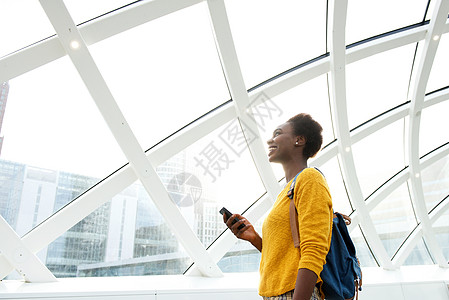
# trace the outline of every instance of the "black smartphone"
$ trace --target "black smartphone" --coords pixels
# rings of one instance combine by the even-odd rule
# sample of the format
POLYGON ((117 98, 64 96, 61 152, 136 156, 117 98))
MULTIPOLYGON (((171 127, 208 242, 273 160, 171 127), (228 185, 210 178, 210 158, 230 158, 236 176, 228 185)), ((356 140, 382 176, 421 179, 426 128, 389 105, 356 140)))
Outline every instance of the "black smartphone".
MULTIPOLYGON (((232 213, 224 207, 219 211, 222 215, 226 215, 227 219, 229 219, 232 215, 232 213)), ((240 220, 236 217, 232 222, 232 224, 234 224, 240 220)), ((241 224, 238 228, 239 229, 241 229, 245 227, 245 224, 241 224)))

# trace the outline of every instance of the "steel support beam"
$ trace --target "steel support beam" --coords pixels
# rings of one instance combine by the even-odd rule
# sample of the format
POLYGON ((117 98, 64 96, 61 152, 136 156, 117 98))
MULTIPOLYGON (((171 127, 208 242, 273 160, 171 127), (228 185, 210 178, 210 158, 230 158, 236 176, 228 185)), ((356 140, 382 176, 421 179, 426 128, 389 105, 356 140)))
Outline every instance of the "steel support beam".
POLYGON ((53 282, 57 281, 53 274, 49 270, 27 246, 10 226, 0 214, 0 234, 2 241, 0 244, 0 252, 5 260, 2 265, 10 268, 14 268, 27 282, 53 282))
POLYGON ((40 0, 41 4, 55 29, 62 44, 77 70, 120 147, 129 161, 130 165, 152 199, 172 231, 188 253, 198 265, 202 275, 214 277, 222 276, 222 272, 209 256, 206 250, 169 196, 154 168, 147 158, 116 102, 94 61, 81 35, 62 1, 40 0))
POLYGON ((412 200, 417 215, 422 226, 424 239, 435 262, 442 267, 449 267, 441 249, 438 244, 427 212, 421 176, 421 170, 419 150, 419 138, 421 114, 424 106, 424 102, 427 83, 439 43, 440 38, 443 33, 447 19, 449 8, 449 0, 437 0, 434 10, 424 42, 424 48, 421 56, 418 62, 418 66, 415 79, 409 116, 408 146, 409 154, 409 166, 412 200))
POLYGON ((253 115, 252 108, 244 81, 234 44, 224 2, 223 0, 207 0, 208 4, 212 27, 223 70, 236 111, 238 117, 241 124, 243 134, 246 136, 248 148, 254 159, 254 162, 267 192, 273 202, 280 191, 280 187, 268 160, 266 152, 266 143, 262 140, 257 124, 253 115), (256 136, 251 138, 248 133, 256 136))
POLYGON ((359 184, 354 161, 351 150, 351 141, 347 113, 346 90, 346 72, 345 74, 346 60, 345 33, 347 6, 347 0, 335 0, 329 2, 328 43, 330 50, 330 93, 333 105, 332 111, 335 131, 337 140, 338 150, 341 160, 343 176, 348 188, 350 198, 359 216, 361 226, 364 231, 369 244, 381 266, 392 270, 393 266, 381 241, 377 233, 364 201, 363 195, 359 184))

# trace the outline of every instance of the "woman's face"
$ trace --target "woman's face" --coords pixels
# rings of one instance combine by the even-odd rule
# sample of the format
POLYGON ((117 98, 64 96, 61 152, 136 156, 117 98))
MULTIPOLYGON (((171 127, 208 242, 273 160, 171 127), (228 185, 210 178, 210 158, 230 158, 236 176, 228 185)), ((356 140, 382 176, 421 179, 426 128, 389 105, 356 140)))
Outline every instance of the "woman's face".
POLYGON ((292 156, 295 145, 295 137, 293 133, 293 129, 290 123, 287 122, 279 126, 274 130, 271 138, 267 141, 269 153, 268 151, 268 157, 270 162, 277 162, 281 163, 291 155, 292 156))

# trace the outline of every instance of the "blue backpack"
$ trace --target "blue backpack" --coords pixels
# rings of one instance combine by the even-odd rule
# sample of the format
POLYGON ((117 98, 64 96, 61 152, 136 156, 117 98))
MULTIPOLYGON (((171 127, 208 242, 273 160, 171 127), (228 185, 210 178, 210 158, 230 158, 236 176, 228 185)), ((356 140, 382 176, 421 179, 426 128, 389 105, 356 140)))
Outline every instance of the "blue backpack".
MULTIPOLYGON (((356 250, 349 234, 345 220, 350 224, 350 218, 339 213, 334 212, 331 243, 329 251, 326 257, 326 262, 320 275, 323 281, 321 288, 326 300, 344 300, 353 299, 356 295, 358 299, 358 291, 361 291, 362 281, 362 275, 359 261, 356 256, 356 250)), ((299 248, 299 232, 297 220, 297 210, 293 198, 296 179, 301 172, 299 172, 293 180, 287 195, 291 199, 290 204, 290 222, 293 240, 296 248, 299 248)))

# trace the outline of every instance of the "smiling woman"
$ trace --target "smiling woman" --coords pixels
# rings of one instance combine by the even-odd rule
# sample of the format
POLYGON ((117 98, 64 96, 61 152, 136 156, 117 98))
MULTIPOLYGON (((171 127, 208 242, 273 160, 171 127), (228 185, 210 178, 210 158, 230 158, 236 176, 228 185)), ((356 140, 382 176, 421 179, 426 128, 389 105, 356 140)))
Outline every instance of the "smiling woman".
POLYGON ((269 161, 281 164, 284 170, 287 184, 278 196, 273 207, 263 223, 262 232, 263 238, 257 233, 249 221, 239 214, 228 217, 224 215, 224 221, 237 238, 248 241, 261 252, 259 294, 265 299, 276 299, 288 297, 295 299, 308 299, 317 300, 325 297, 320 290, 321 280, 320 276, 330 244, 332 224, 332 202, 328 186, 324 178, 317 169, 309 169, 307 161, 311 157, 315 156, 320 149, 323 139, 321 133, 323 127, 309 115, 302 113, 291 118, 285 123, 279 126, 274 130, 273 135, 267 142, 269 149, 269 161), (294 187, 294 201, 298 215, 299 230, 302 242, 299 251, 294 247, 291 238, 289 213, 290 203, 288 194, 294 176, 298 183, 294 187))
MULTIPOLYGON (((3 30, 0 51, 0 147, 0 236, 10 237, 0 244, 0 287, 0 299, 80 297, 122 297, 111 292, 116 286, 111 276, 142 276, 139 288, 129 280, 120 291, 124 298, 170 299, 187 292, 186 297, 260 299, 257 292, 258 270, 262 273, 260 291, 265 297, 276 296, 295 289, 310 298, 323 254, 312 251, 293 256, 286 285, 277 281, 285 274, 271 264, 284 264, 270 242, 282 237, 272 218, 287 183, 302 169, 298 186, 321 182, 318 198, 304 190, 305 198, 323 204, 312 208, 304 201, 301 228, 314 246, 327 244, 325 217, 330 209, 330 192, 333 208, 353 217, 349 228, 364 272, 364 299, 422 299, 421 290, 446 300, 448 275, 445 269, 449 256, 449 173, 448 169, 449 139, 445 128, 449 94, 448 67, 449 4, 447 0, 379 1, 209 0, 93 1, 57 0, 1 0, 0 26, 3 30), (251 222, 253 245, 235 238, 218 213, 222 206, 251 222), (309 113, 320 124, 310 136, 304 124, 293 126, 299 119, 315 125, 307 115, 291 116, 301 112, 309 113), (46 285, 57 277, 105 277, 101 285, 91 278, 77 278, 46 285), (314 170, 312 166, 326 174, 326 181, 314 170), (190 288, 173 287, 175 280, 190 288)), ((289 236, 279 244, 289 245, 289 236)))

